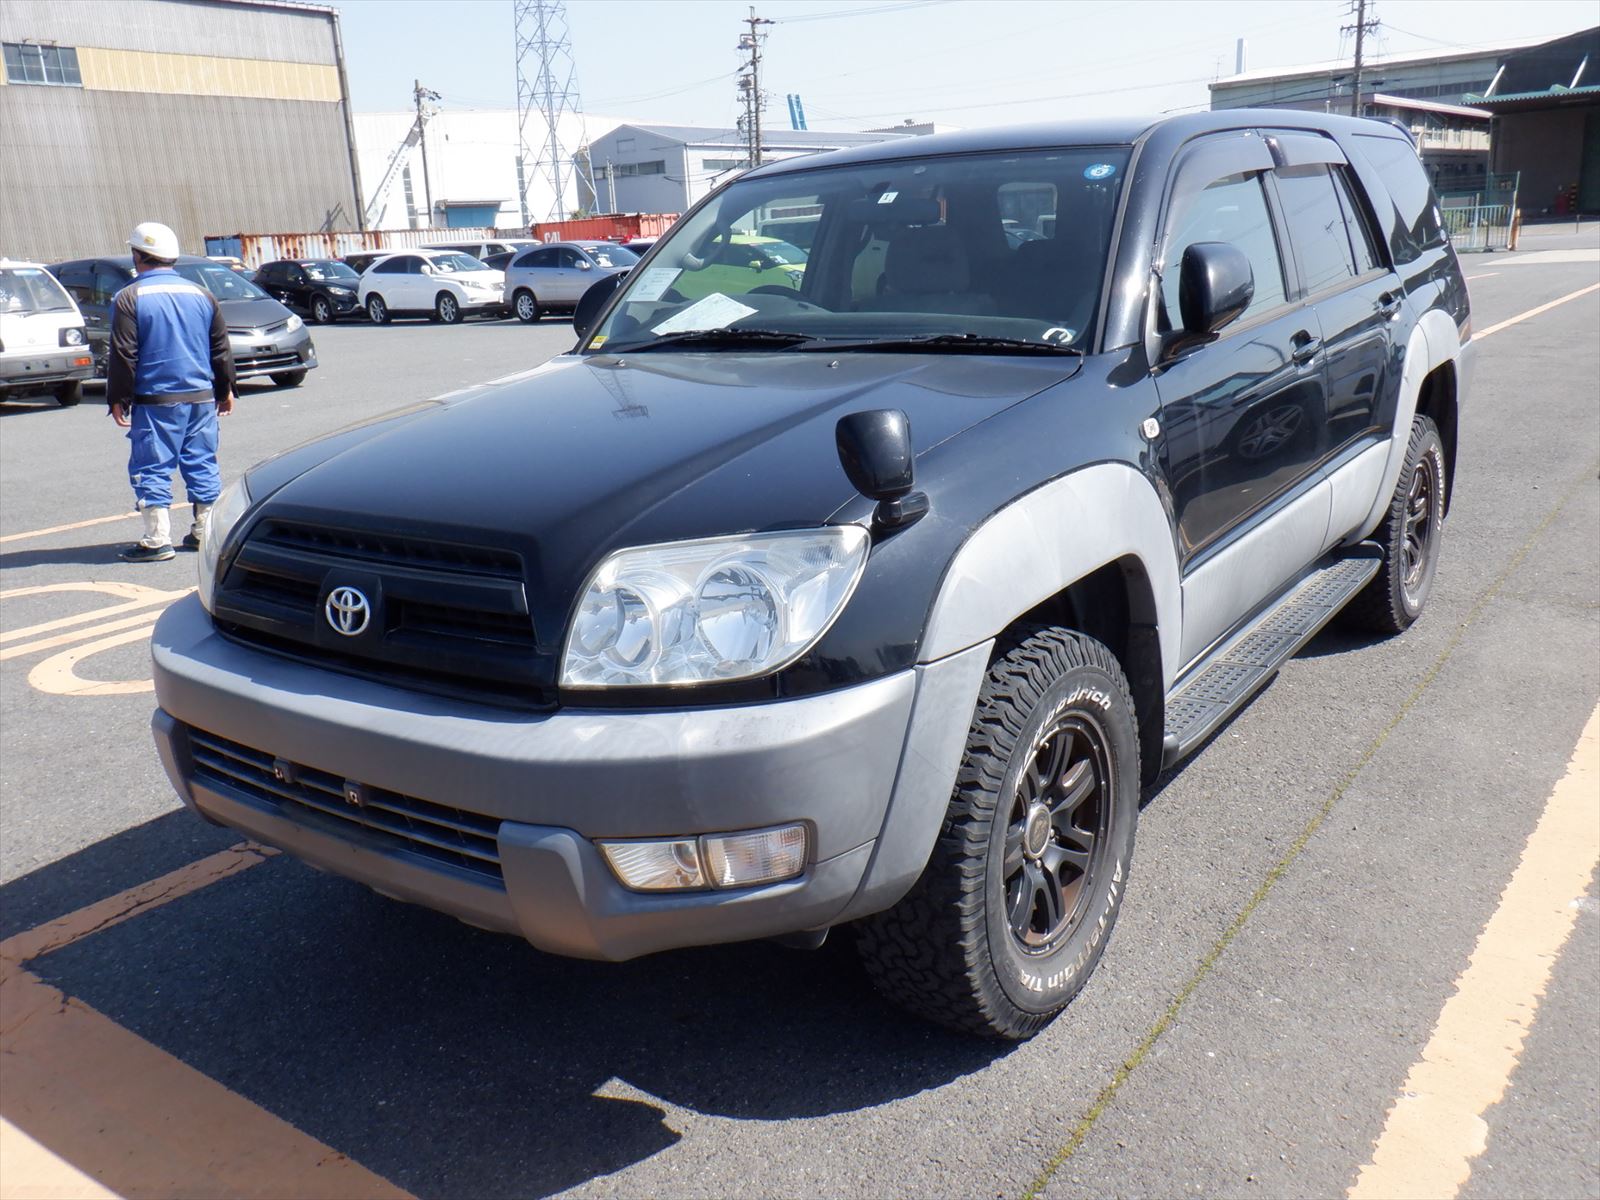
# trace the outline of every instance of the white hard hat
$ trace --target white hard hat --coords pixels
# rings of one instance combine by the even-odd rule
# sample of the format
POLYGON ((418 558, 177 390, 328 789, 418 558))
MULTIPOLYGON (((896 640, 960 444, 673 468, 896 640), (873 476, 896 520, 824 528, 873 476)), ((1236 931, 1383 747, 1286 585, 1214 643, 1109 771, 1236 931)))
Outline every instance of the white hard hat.
POLYGON ((152 258, 168 261, 176 260, 181 253, 177 236, 171 228, 158 222, 142 222, 135 227, 128 240, 128 246, 152 258))

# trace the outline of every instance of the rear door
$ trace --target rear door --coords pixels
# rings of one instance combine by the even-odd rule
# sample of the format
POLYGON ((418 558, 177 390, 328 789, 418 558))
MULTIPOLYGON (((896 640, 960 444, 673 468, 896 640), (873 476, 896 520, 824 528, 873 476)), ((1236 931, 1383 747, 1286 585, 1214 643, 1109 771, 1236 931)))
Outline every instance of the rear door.
POLYGON ((552 247, 555 266, 549 273, 552 281, 548 288, 549 298, 564 305, 575 305, 586 288, 589 273, 580 269, 580 263, 585 262, 579 252, 570 247, 552 247))

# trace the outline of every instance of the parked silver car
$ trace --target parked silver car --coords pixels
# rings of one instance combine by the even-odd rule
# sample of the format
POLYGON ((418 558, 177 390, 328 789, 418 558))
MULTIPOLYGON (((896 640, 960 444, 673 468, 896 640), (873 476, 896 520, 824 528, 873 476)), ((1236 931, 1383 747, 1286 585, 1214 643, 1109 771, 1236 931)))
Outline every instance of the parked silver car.
POLYGON ((638 262, 638 257, 618 244, 605 242, 559 242, 544 245, 518 254, 505 270, 504 301, 522 322, 535 322, 547 311, 572 311, 589 287, 606 276, 626 271, 638 262))

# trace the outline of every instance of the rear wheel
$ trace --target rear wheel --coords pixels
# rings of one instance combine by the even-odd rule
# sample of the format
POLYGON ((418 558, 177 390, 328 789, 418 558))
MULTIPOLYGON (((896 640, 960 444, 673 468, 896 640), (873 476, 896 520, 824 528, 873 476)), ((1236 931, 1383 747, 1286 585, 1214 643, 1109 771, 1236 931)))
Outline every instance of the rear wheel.
POLYGON ((313 322, 317 324, 331 324, 335 319, 335 309, 328 297, 319 294, 313 297, 310 308, 310 314, 313 322))
POLYGON ((59 384, 54 390, 54 396, 60 406, 68 407, 78 405, 82 398, 82 386, 81 381, 72 381, 59 384))
POLYGON ((462 311, 459 301, 453 294, 446 292, 440 292, 436 298, 434 309, 435 316, 438 321, 445 324, 455 324, 462 321, 462 311))
POLYGON ((282 388, 294 388, 300 386, 304 381, 307 375, 307 371, 303 370, 273 373, 270 377, 274 384, 282 388))
POLYGON ((1135 712, 1126 678, 1111 651, 1093 639, 1052 627, 1033 633, 992 665, 982 688, 947 817, 922 878, 895 907, 860 923, 857 942, 867 973, 892 1001, 923 1017, 963 1031, 1012 1039, 1032 1037, 1078 993, 1104 949, 1126 886, 1139 800, 1139 740, 1135 712))
POLYGON ((385 302, 381 296, 375 293, 368 296, 366 303, 366 308, 369 319, 376 324, 387 324, 390 320, 390 313, 385 302))
POLYGON ((1381 634, 1396 634, 1408 628, 1420 615, 1431 588, 1441 546, 1446 482, 1444 448, 1435 423, 1427 415, 1414 417, 1406 455, 1387 514, 1373 537, 1384 547, 1384 561, 1377 574, 1346 610, 1352 623, 1381 634))
POLYGON ((519 320, 525 323, 532 323, 537 322, 542 314, 540 306, 534 294, 526 289, 520 289, 514 297, 514 310, 519 320))

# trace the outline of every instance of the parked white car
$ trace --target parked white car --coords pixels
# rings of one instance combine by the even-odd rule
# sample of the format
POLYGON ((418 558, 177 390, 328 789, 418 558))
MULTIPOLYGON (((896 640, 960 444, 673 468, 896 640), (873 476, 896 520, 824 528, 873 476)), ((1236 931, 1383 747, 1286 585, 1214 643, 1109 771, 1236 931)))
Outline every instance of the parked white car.
POLYGON ((473 313, 503 317, 504 272, 489 268, 475 258, 459 252, 417 249, 393 253, 373 263, 360 277, 359 298, 372 322, 382 324, 397 316, 426 316, 446 324, 458 323, 473 313))
POLYGON ((84 320, 74 300, 43 265, 0 258, 0 401, 15 395, 50 394, 64 407, 80 402, 82 381, 93 375, 93 360, 84 320))

